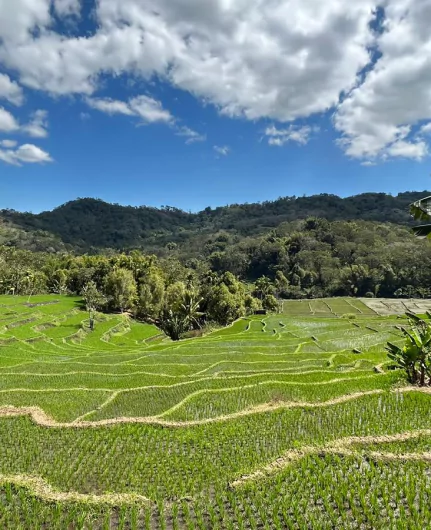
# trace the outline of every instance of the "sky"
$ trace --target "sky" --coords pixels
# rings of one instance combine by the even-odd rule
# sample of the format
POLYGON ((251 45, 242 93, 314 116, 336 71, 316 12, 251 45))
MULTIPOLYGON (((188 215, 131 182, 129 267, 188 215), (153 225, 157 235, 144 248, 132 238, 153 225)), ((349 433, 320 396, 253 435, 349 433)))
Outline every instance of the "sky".
POLYGON ((193 0, 0 0, 0 208, 39 212, 81 197, 93 197, 120 204, 160 206, 168 205, 196 212, 208 206, 271 200, 281 197, 330 193, 345 196, 371 191, 397 193, 401 191, 430 189, 431 99, 431 0, 193 0))

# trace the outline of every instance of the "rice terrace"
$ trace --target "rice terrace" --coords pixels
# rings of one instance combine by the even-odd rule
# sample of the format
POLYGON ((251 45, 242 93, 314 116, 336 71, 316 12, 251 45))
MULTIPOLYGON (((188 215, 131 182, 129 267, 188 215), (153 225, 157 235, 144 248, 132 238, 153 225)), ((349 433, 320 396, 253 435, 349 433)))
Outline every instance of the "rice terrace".
MULTIPOLYGON (((342 298, 306 301, 284 301, 282 313, 237 320, 233 325, 200 337, 174 343, 153 326, 132 321, 125 315, 97 315, 95 330, 91 332, 79 297, 48 295, 31 297, 1 296, 0 417, 1 528, 174 529, 430 528, 431 524, 430 491, 431 451, 430 392, 408 385, 399 371, 387 370, 386 342, 402 344, 403 338, 397 327, 404 317, 390 313, 391 302, 342 298), (384 317, 378 313, 379 307, 388 309, 384 317)), ((427 301, 404 301, 410 310, 427 310, 427 301)))

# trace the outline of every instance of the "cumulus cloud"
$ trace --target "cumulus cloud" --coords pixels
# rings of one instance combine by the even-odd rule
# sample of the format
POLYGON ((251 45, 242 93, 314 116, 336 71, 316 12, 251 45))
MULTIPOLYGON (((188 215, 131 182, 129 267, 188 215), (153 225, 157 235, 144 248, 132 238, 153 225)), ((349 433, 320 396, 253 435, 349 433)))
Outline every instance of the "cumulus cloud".
MULTIPOLYGON (((52 162, 54 161, 49 154, 33 144, 24 144, 15 149, 11 145, 9 149, 0 149, 0 160, 11 165, 21 166, 23 164, 38 164, 52 162)), ((6 147, 8 146, 4 145, 2 146, 6 147)))
POLYGON ((193 130, 186 126, 181 126, 183 127, 179 127, 176 133, 177 136, 185 137, 186 139, 186 144, 190 144, 195 143, 202 142, 206 141, 207 137, 206 135, 202 134, 199 133, 193 130))
POLYGON ((29 123, 21 127, 21 131, 25 133, 32 137, 37 138, 46 138, 48 135, 47 127, 48 129, 48 123, 47 119, 48 115, 47 111, 41 110, 36 110, 33 114, 29 123))
POLYGON ((318 128, 307 126, 298 127, 300 126, 291 125, 287 128, 279 129, 272 125, 265 130, 265 136, 268 137, 268 144, 274 146, 282 146, 290 141, 302 145, 306 145, 310 139, 311 134, 314 132, 318 132, 318 128))
POLYGON ((386 151, 387 155, 394 157, 400 157, 421 160, 428 155, 428 145, 423 141, 408 141, 400 140, 395 142, 388 147, 386 151))
POLYGON ((132 72, 146 78, 156 75, 217 105, 224 114, 252 119, 267 117, 287 121, 316 112, 324 111, 337 103, 340 91, 348 90, 354 85, 357 72, 369 62, 368 46, 374 38, 368 24, 372 20, 374 1, 348 2, 344 0, 312 0, 305 2, 298 0, 211 0, 206 2, 191 0, 104 0, 96 3, 97 32, 89 37, 65 37, 54 32, 50 26, 49 0, 17 0, 20 6, 3 5, 2 9, 8 24, 0 24, 0 35, 5 43, 0 50, 0 59, 20 73, 21 82, 29 86, 59 94, 76 93, 92 94, 98 86, 98 77, 102 72, 114 74, 132 72))
POLYGON ((227 156, 230 152, 231 151, 229 147, 227 146, 214 146, 214 148, 215 152, 222 156, 227 156))
POLYGON ((11 80, 9 76, 5 74, 0 73, 0 99, 4 99, 17 106, 22 105, 24 98, 23 91, 19 84, 11 80))
POLYGON ((93 108, 100 111, 111 115, 120 114, 139 117, 146 123, 154 123, 158 122, 169 123, 173 121, 173 118, 169 111, 165 110, 160 102, 148 96, 143 95, 131 99, 127 102, 105 98, 87 98, 86 100, 88 105, 93 108))
MULTIPOLYGON (((147 80, 156 77, 213 104, 224 115, 252 120, 268 118, 275 122, 286 123, 330 110, 334 113, 333 123, 340 136, 338 143, 348 156, 364 161, 375 161, 401 157, 420 159, 428 154, 427 124, 417 131, 422 123, 431 121, 431 66, 430 0, 307 0, 167 0, 100 0, 95 3, 94 17, 98 27, 92 35, 60 34, 54 30, 52 5, 58 18, 80 14, 81 1, 77 0, 0 0, 0 62, 18 74, 20 85, 57 94, 82 94, 88 96, 90 106, 107 113, 140 117, 144 123, 173 122, 171 114, 152 98, 142 96, 126 102, 92 97, 100 87, 100 76, 128 74, 147 80), (382 9, 381 31, 373 30, 377 7, 382 9), (370 50, 377 51, 375 64, 370 50)), ((267 134, 270 145, 282 145, 291 141, 303 146, 309 137, 306 131, 281 124, 277 130, 284 134, 267 134)))
POLYGON ((420 128, 419 134, 431 134, 431 122, 425 125, 420 128))
POLYGON ((19 128, 19 123, 11 113, 2 107, 0 107, 0 131, 5 132, 16 132, 19 128))
MULTIPOLYGON (((376 42, 381 56, 362 84, 358 85, 339 106, 334 117, 335 127, 344 135, 340 145, 350 157, 377 159, 375 158, 402 157, 416 159, 422 159, 428 152, 426 143, 415 136, 412 126, 421 121, 431 119, 431 35, 428 22, 431 16, 431 3, 427 0, 393 0, 385 3, 385 19, 382 33, 376 42)), ((421 133, 430 132, 429 124, 422 128, 421 133)))
POLYGON ((44 138, 48 136, 47 128, 48 124, 47 119, 48 113, 43 110, 38 110, 33 113, 28 124, 21 125, 15 117, 8 111, 2 107, 0 107, 0 131, 11 133, 20 133, 37 138, 44 138))

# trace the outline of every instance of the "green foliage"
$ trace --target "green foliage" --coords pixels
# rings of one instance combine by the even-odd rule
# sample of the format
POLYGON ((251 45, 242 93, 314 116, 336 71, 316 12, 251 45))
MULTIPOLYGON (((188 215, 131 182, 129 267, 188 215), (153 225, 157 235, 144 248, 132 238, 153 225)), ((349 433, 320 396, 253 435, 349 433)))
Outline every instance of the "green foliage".
POLYGON ((119 310, 122 312, 132 308, 135 304, 137 293, 137 289, 133 274, 130 270, 119 268, 117 269, 113 269, 107 276, 105 280, 105 292, 109 302, 110 307, 114 310, 119 310))
MULTIPOLYGON (((92 199, 80 199, 65 204, 52 211, 35 215, 8 210, 0 211, 0 243, 31 250, 55 252, 76 249, 83 252, 90 252, 100 248, 119 249, 141 248, 170 253, 180 251, 185 243, 189 249, 191 240, 200 251, 207 244, 208 255, 217 252, 223 270, 231 270, 236 274, 242 274, 243 255, 226 252, 237 233, 242 237, 254 236, 264 233, 269 227, 277 229, 283 223, 294 222, 299 219, 306 219, 305 230, 310 232, 327 230, 322 217, 331 221, 360 219, 408 225, 409 219, 407 212, 409 204, 420 199, 426 192, 409 192, 392 196, 381 193, 368 193, 346 198, 325 194, 308 197, 287 197, 255 204, 236 204, 226 207, 208 208, 196 214, 190 214, 169 206, 160 209, 145 207, 127 207, 92 199), (201 232, 211 233, 211 241, 202 241, 201 232)), ((267 248, 277 251, 273 242, 267 241, 267 248)), ((256 277, 267 273, 260 271, 256 277)), ((289 250, 294 253, 294 245, 289 250)))
POLYGON ((262 308, 274 313, 278 312, 279 304, 276 298, 271 294, 268 294, 263 298, 262 303, 262 308))
POLYGON ((91 318, 93 313, 104 306, 107 301, 106 297, 99 291, 95 282, 91 281, 86 284, 82 290, 81 295, 85 303, 86 308, 89 313, 91 318))
MULTIPOLYGON (((405 338, 405 343, 403 348, 389 342, 387 346, 388 356, 394 363, 394 367, 401 368, 406 372, 409 382, 420 386, 431 385, 431 323, 411 313, 406 313, 410 325, 409 330, 403 327, 399 327, 405 338)), ((430 313, 427 318, 431 318, 430 313)))
POLYGON ((178 282, 200 286, 210 271, 221 277, 227 271, 242 280, 256 284, 255 296, 261 300, 268 294, 275 294, 278 298, 307 299, 335 296, 426 297, 431 296, 431 248, 413 236, 408 226, 407 206, 413 202, 418 216, 423 220, 428 213, 427 199, 419 200, 423 193, 406 193, 393 197, 382 194, 369 194, 343 199, 330 195, 297 198, 290 197, 260 204, 236 205, 189 214, 173 208, 131 208, 108 204, 96 200, 84 199, 69 203, 53 211, 36 215, 5 211, 0 214, 5 220, 0 227, 35 235, 41 230, 55 230, 57 235, 51 237, 64 240, 60 246, 43 245, 44 236, 37 248, 25 238, 12 238, 0 251, 0 292, 30 293, 35 292, 78 293, 92 279, 101 290, 108 273, 114 268, 129 270, 135 278, 138 302, 131 304, 139 318, 156 319, 166 304, 165 298, 171 285, 178 282), (93 254, 79 257, 65 254, 67 249, 93 254), (406 260, 405 255, 421 255, 422 267, 413 260, 406 260), (22 252, 17 248, 46 249, 46 253, 22 252), (144 249, 158 256, 143 255, 135 249, 144 249), (37 281, 35 287, 29 284, 27 273, 37 281), (115 253, 118 248, 129 249, 127 255, 115 253))

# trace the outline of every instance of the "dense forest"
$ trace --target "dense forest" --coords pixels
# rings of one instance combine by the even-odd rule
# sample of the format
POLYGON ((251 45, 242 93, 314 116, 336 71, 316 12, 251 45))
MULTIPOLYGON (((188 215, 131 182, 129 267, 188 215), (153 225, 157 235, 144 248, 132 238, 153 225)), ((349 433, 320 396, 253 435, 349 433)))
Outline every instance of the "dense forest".
MULTIPOLYGON (((225 326, 239 317, 261 310, 276 311, 280 300, 334 296, 383 297, 431 297, 431 247, 427 241, 416 239, 409 224, 408 210, 387 210, 397 201, 412 201, 412 194, 401 194, 396 198, 385 196, 379 209, 376 193, 355 197, 355 209, 347 208, 348 200, 327 196, 308 198, 310 212, 317 211, 327 216, 309 216, 281 222, 269 228, 263 225, 291 215, 289 208, 281 208, 277 218, 276 209, 286 199, 261 205, 247 205, 190 214, 173 209, 153 210, 108 205, 100 201, 80 200, 40 216, 3 211, 5 221, 0 226, 0 294, 66 293, 83 295, 89 310, 127 311, 137 318, 155 323, 175 339, 213 324, 225 326), (90 247, 93 251, 82 254, 83 246, 72 246, 73 235, 80 225, 79 216, 87 220, 89 230, 87 243, 100 232, 104 244, 116 237, 110 230, 117 221, 117 233, 132 239, 140 224, 145 227, 143 239, 152 237, 152 231, 170 231, 165 242, 150 252, 146 248, 120 251, 115 248, 90 247), (399 224, 363 219, 329 220, 340 215, 358 217, 360 211, 373 217, 395 211, 400 215, 399 224), (174 237, 175 230, 186 233, 184 241, 174 237), (50 214, 59 219, 49 226, 46 220, 50 214), (346 206, 339 211, 329 206, 340 202, 346 206), (143 220, 146 214, 154 217, 146 224, 143 220), (242 219, 237 226, 233 220, 236 216, 242 219), (129 220, 136 211, 135 225, 129 220), (100 209, 110 212, 103 218, 100 209), (60 222, 60 212, 66 213, 60 222)), ((302 199, 291 199, 292 204, 301 204, 302 199)))
POLYGON ((160 209, 145 207, 130 207, 107 203, 94 199, 79 199, 63 205, 51 211, 38 214, 22 213, 11 210, 0 210, 0 244, 7 244, 25 249, 46 251, 68 250, 83 253, 109 249, 124 251, 137 249, 161 255, 166 251, 166 247, 174 244, 186 248, 189 256, 198 256, 203 241, 221 230, 226 231, 232 236, 247 237, 259 235, 284 223, 314 217, 335 220, 364 220, 407 225, 411 222, 408 211, 409 204, 430 193, 427 192, 407 192, 393 196, 381 193, 368 193, 346 198, 325 194, 308 197, 287 197, 255 204, 234 204, 226 207, 208 208, 196 214, 188 213, 173 207, 165 206, 160 209))

